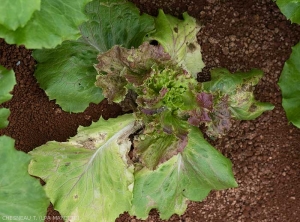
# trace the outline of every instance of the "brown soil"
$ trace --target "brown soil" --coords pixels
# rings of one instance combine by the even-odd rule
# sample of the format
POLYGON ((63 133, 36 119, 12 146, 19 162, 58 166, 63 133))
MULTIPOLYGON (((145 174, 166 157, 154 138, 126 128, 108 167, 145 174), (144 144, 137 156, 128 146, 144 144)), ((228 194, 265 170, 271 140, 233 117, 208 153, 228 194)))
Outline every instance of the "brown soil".
MULTIPOLYGON (((279 11, 272 0, 228 0, 152 0, 150 5, 147 0, 132 0, 142 11, 157 16, 157 11, 160 7, 167 13, 177 16, 186 11, 202 23, 203 27, 198 35, 206 68, 199 78, 207 77, 210 69, 216 67, 225 67, 232 71, 241 70, 246 71, 252 68, 260 68, 265 72, 265 76, 256 88, 256 98, 262 101, 269 101, 276 106, 273 111, 265 113, 256 120, 236 122, 228 136, 213 142, 214 146, 233 161, 233 171, 240 187, 223 191, 213 191, 202 203, 190 202, 186 213, 181 216, 174 215, 168 221, 227 221, 231 222, 240 221, 255 221, 259 222, 284 221, 295 222, 300 221, 300 194, 298 190, 300 186, 300 130, 289 124, 281 106, 281 94, 277 82, 285 60, 289 57, 292 48, 300 39, 300 26, 291 25, 279 11)), ((117 105, 109 105, 104 101, 98 105, 93 104, 82 114, 70 114, 63 111, 53 101, 49 101, 46 95, 39 87, 33 75, 35 63, 31 56, 31 52, 22 47, 10 46, 0 39, 0 63, 7 68, 13 68, 17 77, 17 83, 13 92, 13 99, 2 105, 11 109, 10 123, 8 127, 0 132, 15 139, 17 149, 27 152, 51 140, 64 141, 76 134, 76 130, 79 125, 86 126, 99 119, 101 115, 105 118, 114 117, 122 112, 117 105)), ((48 217, 45 221, 60 221, 53 217, 60 214, 50 206, 48 210, 48 217)), ((118 218, 118 222, 141 221, 125 213, 118 218)), ((156 211, 152 210, 149 217, 146 221, 161 221, 156 211)))

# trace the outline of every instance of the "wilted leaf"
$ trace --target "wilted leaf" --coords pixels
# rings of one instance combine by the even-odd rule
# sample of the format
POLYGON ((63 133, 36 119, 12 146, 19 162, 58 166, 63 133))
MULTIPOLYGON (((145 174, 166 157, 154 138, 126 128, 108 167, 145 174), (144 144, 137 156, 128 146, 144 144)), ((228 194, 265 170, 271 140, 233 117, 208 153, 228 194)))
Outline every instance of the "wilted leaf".
POLYGON ((224 135, 231 126, 230 119, 233 117, 242 120, 251 120, 256 118, 266 111, 271 110, 275 107, 272 104, 255 100, 253 92, 254 91, 254 87, 259 81, 263 75, 262 71, 254 69, 248 72, 242 73, 243 72, 230 73, 227 69, 220 68, 211 70, 211 81, 202 83, 203 89, 207 92, 214 94, 214 107, 211 114, 212 122, 208 123, 208 134, 211 136, 218 137, 224 135))

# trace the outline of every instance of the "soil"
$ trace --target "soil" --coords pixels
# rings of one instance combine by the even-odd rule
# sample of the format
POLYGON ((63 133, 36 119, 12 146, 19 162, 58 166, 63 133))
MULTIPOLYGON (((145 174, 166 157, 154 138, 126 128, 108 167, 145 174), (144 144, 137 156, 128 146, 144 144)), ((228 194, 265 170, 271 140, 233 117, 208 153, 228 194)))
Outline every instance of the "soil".
MULTIPOLYGON (((183 221, 187 222, 210 221, 222 221, 229 222, 244 221, 259 222, 284 221, 295 222, 300 221, 300 194, 298 190, 300 186, 300 130, 288 123, 281 105, 281 93, 277 83, 285 61, 291 53, 291 47, 300 41, 300 26, 290 24, 280 12, 274 2, 270 0, 160 0, 152 0, 150 5, 147 0, 132 0, 142 11, 157 16, 158 9, 162 8, 165 12, 179 17, 185 11, 200 21, 203 26, 198 35, 206 68, 199 75, 199 80, 209 79, 209 69, 217 67, 224 67, 233 72, 238 70, 247 71, 253 68, 263 69, 265 75, 256 88, 255 95, 258 100, 271 102, 275 105, 275 109, 252 121, 236 121, 227 136, 212 142, 214 146, 232 161, 234 174, 240 187, 221 191, 212 191, 208 197, 202 202, 190 202, 186 212, 183 216, 174 215, 167 221, 183 221)), ((106 119, 123 113, 118 105, 108 105, 106 99, 98 105, 92 104, 84 113, 72 114, 62 111, 55 101, 50 101, 43 91, 39 87, 33 75, 35 64, 30 51, 25 48, 7 44, 0 39, 0 64, 15 71, 18 84, 14 87, 12 100, 2 105, 11 109, 10 122, 6 129, 0 130, 1 135, 5 134, 15 139, 17 149, 27 152, 51 140, 66 141, 70 136, 74 136, 79 125, 86 126, 97 120, 102 116, 106 119)), ((49 206, 46 221, 63 221, 56 219, 59 213, 49 206)), ((124 213, 116 221, 121 222, 134 221, 143 221, 124 213)), ((155 222, 160 221, 158 211, 152 210, 147 221, 155 222)))

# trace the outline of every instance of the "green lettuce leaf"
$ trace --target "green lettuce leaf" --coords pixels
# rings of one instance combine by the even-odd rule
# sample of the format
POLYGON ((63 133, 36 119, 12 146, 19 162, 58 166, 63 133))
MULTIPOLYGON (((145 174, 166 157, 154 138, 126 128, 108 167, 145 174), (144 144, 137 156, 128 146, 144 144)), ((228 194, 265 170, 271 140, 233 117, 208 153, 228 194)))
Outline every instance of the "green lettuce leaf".
POLYGON ((1 1, 0 10, 0 25, 2 25, 7 29, 11 30, 15 30, 19 27, 24 27, 27 22, 28 22, 32 15, 36 10, 40 10, 40 8, 41 0, 31 0, 27 1, 21 0, 14 0, 13 2, 10 0, 3 0, 1 1))
POLYGON ((276 0, 276 3, 279 8, 284 15, 294 23, 300 24, 300 0, 276 0))
POLYGON ((95 0, 86 6, 86 12, 89 18, 89 21, 80 27, 83 38, 91 45, 95 47, 100 52, 105 52, 112 48, 113 46, 118 45, 122 46, 126 48, 137 47, 142 44, 146 35, 154 30, 154 19, 150 16, 146 14, 141 15, 137 7, 132 3, 125 0, 95 0))
POLYGON ((104 98, 101 89, 94 85, 97 73, 92 64, 96 62, 97 52, 93 47, 82 40, 76 41, 66 41, 54 49, 35 50, 33 53, 33 57, 37 60, 38 64, 34 74, 38 81, 41 88, 45 90, 50 100, 55 99, 57 104, 61 106, 64 111, 71 112, 83 112, 88 107, 90 103, 98 103, 104 98))
MULTIPOLYGON (((50 202, 46 196, 45 192, 40 184, 40 181, 28 175, 27 168, 30 161, 30 156, 20 151, 15 150, 14 145, 14 140, 6 136, 1 136, 0 139, 0 188, 0 218, 4 221, 9 221, 11 216, 27 217, 31 221, 44 221, 44 216, 45 216, 50 202)), ((23 219, 19 219, 17 220, 23 221, 23 219)))
POLYGON ((224 134, 231 126, 230 119, 232 117, 242 120, 252 120, 256 118, 266 111, 271 110, 275 107, 272 104, 255 100, 253 92, 255 86, 259 81, 263 75, 262 71, 254 69, 245 73, 238 72, 232 75, 227 69, 219 68, 211 71, 211 81, 202 84, 204 90, 218 96, 214 96, 214 108, 211 115, 212 121, 208 123, 208 134, 219 137, 219 136, 224 134))
POLYGON ((10 44, 25 45, 29 49, 53 48, 60 44, 65 40, 77 40, 80 36, 80 32, 78 28, 80 24, 87 20, 87 19, 84 13, 84 7, 90 0, 41 0, 41 7, 40 11, 35 11, 30 19, 24 27, 20 27, 15 30, 10 30, 1 25, 0 26, 0 37, 5 39, 6 42, 10 44))
POLYGON ((166 52, 170 54, 172 59, 182 66, 182 68, 188 71, 192 76, 197 77, 197 73, 201 71, 204 66, 202 59, 201 51, 200 46, 197 41, 197 34, 200 29, 200 27, 194 18, 189 16, 187 13, 183 13, 183 20, 178 19, 172 16, 164 14, 164 12, 160 9, 158 16, 155 20, 155 25, 156 31, 149 35, 149 39, 158 41, 164 48, 166 52))
MULTIPOLYGON (((0 104, 9 100, 13 97, 12 96, 10 93, 13 89, 13 88, 16 83, 15 74, 13 70, 8 70, 1 66, 0 67, 0 104)), ((7 119, 10 114, 10 112, 9 110, 4 108, 0 108, 0 129, 5 127, 9 124, 8 123, 7 119)))
POLYGON ((186 147, 183 152, 178 154, 162 164, 154 171, 150 170, 146 167, 135 173, 135 184, 133 192, 133 197, 131 214, 143 219, 147 218, 149 211, 154 208, 157 208, 162 219, 167 219, 173 214, 183 214, 187 206, 186 200, 200 201, 204 199, 211 190, 218 190, 237 186, 231 168, 231 162, 209 144, 203 137, 198 128, 192 127, 188 136, 188 142, 186 147))
POLYGON ((281 89, 282 93, 282 105, 286 113, 288 120, 300 129, 300 60, 299 62, 300 54, 300 43, 299 43, 293 47, 292 52, 289 59, 285 63, 278 83, 281 89))
POLYGON ((135 123, 135 119, 132 114, 127 114, 114 119, 105 120, 101 119, 88 127, 79 127, 78 134, 67 142, 49 142, 42 146, 37 148, 29 153, 33 158, 29 166, 29 174, 42 178, 46 183, 45 190, 56 210, 60 212, 62 216, 72 216, 74 221, 94 221, 96 217, 98 221, 114 221, 122 212, 131 210, 131 206, 133 183, 133 165, 129 164, 128 155, 131 145, 128 136, 136 131, 140 127, 135 123))

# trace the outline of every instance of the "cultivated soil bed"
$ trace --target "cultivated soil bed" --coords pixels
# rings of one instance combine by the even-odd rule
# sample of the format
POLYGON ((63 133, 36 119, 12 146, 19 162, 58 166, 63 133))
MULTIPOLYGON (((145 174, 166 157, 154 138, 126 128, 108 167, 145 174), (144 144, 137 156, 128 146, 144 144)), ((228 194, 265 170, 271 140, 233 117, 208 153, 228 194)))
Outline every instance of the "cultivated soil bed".
MULTIPOLYGON (((265 75, 256 88, 255 93, 257 99, 266 102, 270 102, 275 105, 275 109, 265 113, 254 121, 245 121, 235 122, 231 130, 226 137, 210 142, 233 162, 233 172, 240 187, 223 191, 213 191, 202 203, 190 202, 186 213, 181 216, 174 215, 167 221, 223 221, 227 222, 244 221, 268 221, 295 222, 300 221, 300 194, 298 190, 300 186, 300 130, 288 123, 281 105, 281 93, 277 84, 282 69, 291 52, 291 47, 300 41, 300 26, 290 24, 278 9, 275 3, 270 0, 156 0, 149 1, 143 0, 132 0, 142 11, 156 16, 159 8, 172 15, 179 16, 186 11, 201 22, 203 27, 197 36, 202 48, 203 59, 206 65, 203 73, 199 74, 199 80, 209 80, 209 69, 216 67, 223 67, 233 71, 247 71, 253 68, 263 69, 265 75)), ((98 105, 92 104, 84 113, 76 114, 65 113, 54 101, 50 101, 43 91, 39 87, 33 75, 35 67, 35 61, 31 56, 31 52, 21 47, 6 44, 3 40, 0 40, 0 64, 15 71, 18 84, 14 87, 12 100, 2 105, 11 109, 10 122, 6 129, 0 130, 0 134, 10 136, 16 140, 16 149, 28 152, 50 140, 65 141, 76 134, 76 130, 79 125, 88 126, 92 121, 96 121, 102 116, 106 119, 122 114, 120 107, 116 105, 108 105, 106 99, 98 105)), ((59 215, 50 205, 46 221, 63 221, 54 216, 59 215)), ((126 213, 117 218, 117 222, 142 221, 131 217, 126 213)), ((146 221, 161 221, 157 213, 154 209, 146 221)))

